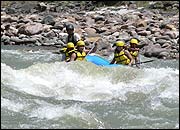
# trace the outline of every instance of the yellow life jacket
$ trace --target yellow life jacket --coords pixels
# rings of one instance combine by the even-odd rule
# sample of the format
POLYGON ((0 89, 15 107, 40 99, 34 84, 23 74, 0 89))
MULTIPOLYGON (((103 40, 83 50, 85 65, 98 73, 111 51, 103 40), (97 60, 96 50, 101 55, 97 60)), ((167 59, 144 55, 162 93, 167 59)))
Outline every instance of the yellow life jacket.
POLYGON ((60 51, 61 53, 65 53, 67 49, 68 48, 63 47, 65 48, 61 48, 60 51))
POLYGON ((120 51, 119 53, 115 52, 114 55, 117 65, 118 64, 128 65, 130 63, 130 59, 125 55, 124 50, 120 51))
POLYGON ((67 51, 67 48, 63 48, 62 50, 61 48, 61 52, 65 53, 66 58, 65 59, 67 62, 70 58, 70 54, 76 51, 78 49, 72 49, 74 50, 67 51))
POLYGON ((77 51, 76 52, 76 56, 77 54, 76 60, 80 60, 81 61, 85 58, 86 54, 84 51, 82 53, 77 51))
POLYGON ((130 54, 134 57, 132 58, 136 58, 138 55, 138 51, 130 51, 130 54))

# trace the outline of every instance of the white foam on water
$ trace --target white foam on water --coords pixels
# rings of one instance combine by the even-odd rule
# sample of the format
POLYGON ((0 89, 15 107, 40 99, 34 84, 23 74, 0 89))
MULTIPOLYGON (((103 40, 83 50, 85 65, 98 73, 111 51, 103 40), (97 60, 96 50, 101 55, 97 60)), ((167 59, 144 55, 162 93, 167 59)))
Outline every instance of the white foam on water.
MULTIPOLYGON (((179 74, 178 70, 175 70, 171 68, 162 68, 158 69, 154 68, 149 68, 137 70, 137 76, 133 79, 126 82, 122 80, 117 82, 113 84, 111 74, 107 74, 107 76, 98 76, 94 77, 94 75, 86 75, 81 72, 83 71, 73 70, 73 66, 77 65, 81 65, 79 64, 60 62, 56 62, 54 63, 45 63, 41 64, 41 63, 36 64, 24 69, 19 70, 15 70, 5 64, 1 63, 2 71, 2 80, 3 84, 6 84, 14 89, 30 94, 37 96, 48 97, 55 97, 56 99, 63 100, 61 99, 68 100, 91 101, 103 101, 110 100, 113 98, 118 98, 122 100, 126 100, 126 93, 131 92, 140 92, 146 94, 150 94, 157 89, 157 95, 161 97, 165 96, 171 98, 179 98, 179 86, 178 88, 179 81, 177 81, 179 74), (166 92, 170 92, 167 94, 166 92)), ((98 69, 94 70, 98 73, 98 69)), ((128 67, 123 69, 127 69, 128 72, 128 67)), ((119 71, 118 70, 113 71, 119 71)))
POLYGON ((51 106, 46 106, 44 105, 40 107, 36 109, 35 109, 31 112, 30 117, 35 117, 43 119, 45 118, 48 119, 53 119, 61 117, 65 115, 66 114, 64 109, 62 108, 64 107, 58 106, 53 106, 55 105, 51 106))
POLYGON ((6 50, 2 49, 1 52, 1 53, 10 54, 21 54, 21 52, 17 50, 6 50))
POLYGON ((98 117, 93 113, 82 108, 78 105, 76 104, 69 107, 60 105, 56 105, 50 104, 46 102, 37 100, 37 102, 39 105, 40 106, 36 109, 33 109, 30 113, 29 117, 34 117, 42 119, 55 120, 59 120, 61 118, 66 118, 70 117, 79 120, 79 119, 84 122, 85 122, 89 125, 98 125, 100 129, 101 128, 104 128, 104 125, 98 117))
POLYGON ((6 58, 11 58, 13 55, 13 57, 19 59, 17 60, 27 61, 31 60, 35 60, 39 61, 40 60, 45 61, 49 61, 53 59, 57 59, 57 58, 61 59, 62 55, 53 54, 52 52, 45 51, 41 50, 39 51, 27 51, 23 50, 25 51, 19 50, 1 50, 1 54, 2 52, 6 58))
POLYGON ((25 105, 21 103, 17 102, 19 103, 15 102, 14 102, 11 100, 6 99, 1 97, 1 108, 7 108, 7 109, 15 112, 19 112, 24 109, 25 105))

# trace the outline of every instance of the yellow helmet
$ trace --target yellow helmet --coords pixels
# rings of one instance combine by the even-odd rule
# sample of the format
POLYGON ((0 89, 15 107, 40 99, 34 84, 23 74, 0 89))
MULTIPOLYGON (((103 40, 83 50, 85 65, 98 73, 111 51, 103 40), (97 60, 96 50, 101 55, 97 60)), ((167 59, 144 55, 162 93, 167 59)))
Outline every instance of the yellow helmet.
POLYGON ((68 42, 70 43, 67 43, 67 48, 74 48, 74 44, 72 42, 68 42))
POLYGON ((138 44, 138 40, 133 38, 130 40, 130 43, 138 44))
POLYGON ((85 45, 84 41, 81 40, 77 42, 77 46, 85 46, 85 45))
POLYGON ((117 41, 116 44, 117 48, 118 46, 121 47, 125 45, 126 44, 122 41, 117 41))

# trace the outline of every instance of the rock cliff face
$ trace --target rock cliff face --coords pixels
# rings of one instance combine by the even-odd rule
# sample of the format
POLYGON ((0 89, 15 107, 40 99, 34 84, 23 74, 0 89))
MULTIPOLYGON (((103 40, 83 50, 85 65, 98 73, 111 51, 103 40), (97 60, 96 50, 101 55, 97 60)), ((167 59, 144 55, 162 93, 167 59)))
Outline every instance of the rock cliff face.
POLYGON ((139 3, 131 1, 132 2, 101 2, 101 3, 94 1, 79 1, 47 2, 21 2, 2 3, 1 14, 1 44, 5 45, 9 44, 13 45, 16 44, 20 45, 25 44, 29 46, 42 46, 57 47, 57 49, 65 45, 64 41, 65 25, 71 22, 75 27, 75 32, 79 33, 86 43, 88 48, 91 48, 94 41, 98 39, 98 49, 97 53, 101 55, 110 55, 112 52, 112 45, 118 40, 124 40, 128 46, 130 38, 135 37, 141 41, 139 46, 141 49, 140 53, 148 57, 153 57, 169 59, 174 58, 179 58, 179 1, 165 2, 150 2, 146 9, 143 7, 138 7, 139 3), (115 6, 99 7, 100 6, 110 4, 115 6), (167 12, 171 7, 171 13, 167 12))

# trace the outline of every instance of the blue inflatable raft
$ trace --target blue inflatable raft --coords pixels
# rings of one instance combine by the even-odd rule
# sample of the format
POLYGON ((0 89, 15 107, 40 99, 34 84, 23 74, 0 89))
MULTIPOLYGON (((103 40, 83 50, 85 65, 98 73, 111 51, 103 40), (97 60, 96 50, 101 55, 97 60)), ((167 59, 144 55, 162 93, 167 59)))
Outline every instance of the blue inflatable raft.
POLYGON ((122 65, 116 64, 109 64, 111 63, 107 60, 99 56, 95 55, 88 55, 85 57, 88 62, 91 62, 99 66, 112 67, 117 67, 122 65))

